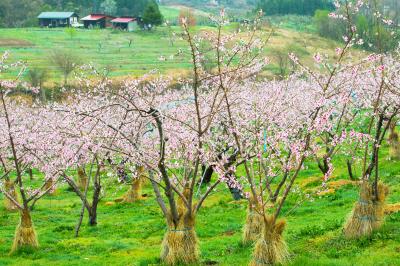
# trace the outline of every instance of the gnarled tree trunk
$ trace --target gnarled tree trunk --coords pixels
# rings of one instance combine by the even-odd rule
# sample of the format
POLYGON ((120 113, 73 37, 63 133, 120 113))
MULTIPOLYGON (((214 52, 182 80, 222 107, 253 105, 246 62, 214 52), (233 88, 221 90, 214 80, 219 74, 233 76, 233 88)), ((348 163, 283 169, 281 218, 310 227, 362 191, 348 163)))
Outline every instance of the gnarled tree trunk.
POLYGON ((28 208, 24 208, 24 209, 20 211, 20 222, 16 229, 14 240, 12 248, 12 252, 16 251, 22 247, 30 247, 37 248, 39 245, 37 237, 32 221, 29 209, 28 208))
POLYGON ((265 216, 264 219, 262 236, 257 242, 254 249, 252 261, 250 262, 250 266, 259 266, 281 264, 285 263, 288 259, 289 253, 285 242, 283 238, 282 234, 285 228, 286 224, 284 220, 280 220, 276 221, 273 216, 265 216))
POLYGON ((355 203, 351 214, 346 223, 344 227, 344 233, 346 237, 351 238, 357 238, 363 236, 367 236, 371 234, 374 230, 378 229, 382 226, 384 217, 385 202, 388 192, 388 187, 381 183, 378 184, 378 189, 377 194, 375 193, 372 185, 367 181, 363 181, 360 187, 360 194, 359 201, 355 203))

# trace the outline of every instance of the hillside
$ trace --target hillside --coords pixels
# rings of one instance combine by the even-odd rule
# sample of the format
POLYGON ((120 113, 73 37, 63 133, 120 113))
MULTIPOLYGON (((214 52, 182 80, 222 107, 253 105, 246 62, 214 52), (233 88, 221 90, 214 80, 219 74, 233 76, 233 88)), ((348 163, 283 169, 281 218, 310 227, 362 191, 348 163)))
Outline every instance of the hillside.
MULTIPOLYGON (((47 69, 49 73, 49 82, 52 84, 61 82, 61 74, 50 60, 50 54, 54 51, 59 49, 69 51, 75 54, 79 59, 79 64, 87 64, 92 63, 99 68, 109 68, 111 77, 138 76, 157 69, 163 73, 171 73, 175 75, 184 74, 190 69, 190 62, 188 56, 176 56, 180 48, 184 48, 186 44, 178 38, 175 37, 173 47, 171 41, 172 32, 180 32, 180 27, 160 27, 151 32, 141 31, 130 33, 108 30, 77 30, 72 38, 64 29, 41 29, 37 28, 19 29, 0 29, 0 53, 7 50, 11 52, 13 59, 26 61, 30 68, 38 68, 47 69)), ((271 63, 266 71, 267 75, 281 74, 283 68, 288 69, 290 63, 287 58, 288 52, 293 52, 306 61, 309 65, 313 65, 311 55, 317 51, 334 50, 336 43, 313 34, 298 32, 292 29, 277 29, 266 48, 266 55, 270 57, 271 63)), ((195 31, 206 31, 214 29, 206 26, 197 26, 195 31)))

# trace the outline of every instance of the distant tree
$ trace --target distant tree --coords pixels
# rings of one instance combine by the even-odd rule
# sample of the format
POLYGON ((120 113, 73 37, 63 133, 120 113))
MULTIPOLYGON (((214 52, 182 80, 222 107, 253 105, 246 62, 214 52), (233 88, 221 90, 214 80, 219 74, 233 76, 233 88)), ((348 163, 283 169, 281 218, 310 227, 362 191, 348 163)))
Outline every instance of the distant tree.
POLYGON ((327 10, 316 10, 315 13, 314 18, 314 22, 317 28, 318 32, 320 36, 334 39, 339 40, 341 39, 345 31, 345 27, 341 21, 335 20, 329 17, 329 11, 327 10))
POLYGON ((102 12, 109 15, 113 15, 116 14, 117 9, 117 5, 115 1, 113 0, 104 0, 101 5, 100 7, 102 12))
POLYGON ((289 62, 290 60, 287 54, 287 53, 280 51, 276 51, 274 54, 274 56, 276 60, 279 72, 278 71, 278 76, 280 79, 284 79, 287 75, 288 74, 289 62))
POLYGON ((44 82, 48 79, 49 76, 47 71, 46 69, 36 68, 32 68, 28 70, 27 77, 26 77, 31 86, 34 87, 39 88, 42 99, 42 100, 46 100, 45 93, 43 87, 44 82))
POLYGON ((136 1, 128 0, 117 0, 117 10, 119 14, 124 15, 143 16, 144 11, 146 7, 150 0, 134 0, 136 1))
POLYGON ((75 28, 73 27, 67 27, 66 29, 65 27, 65 32, 68 36, 69 34, 69 36, 71 40, 76 36, 77 32, 75 28))
POLYGON ((154 26, 162 25, 163 17, 156 2, 153 0, 151 0, 147 5, 144 11, 143 16, 143 21, 146 26, 150 29, 154 26))
POLYGON ((186 24, 189 26, 195 26, 196 24, 196 19, 193 10, 189 8, 182 8, 180 11, 178 18, 178 23, 181 24, 182 24, 182 19, 186 19, 186 24))
POLYGON ((257 5, 257 9, 262 9, 266 15, 279 15, 290 14, 309 15, 313 15, 317 9, 331 10, 333 9, 333 5, 331 0, 259 0, 257 5))
POLYGON ((70 75, 76 68, 78 64, 78 59, 75 55, 68 51, 59 50, 53 51, 50 56, 50 58, 53 64, 62 72, 64 79, 64 86, 66 86, 68 82, 68 78, 70 75))
POLYGON ((22 27, 33 26, 37 25, 37 15, 42 11, 43 1, 41 0, 20 0, 16 1, 12 0, 0 0, 0 27, 22 27))

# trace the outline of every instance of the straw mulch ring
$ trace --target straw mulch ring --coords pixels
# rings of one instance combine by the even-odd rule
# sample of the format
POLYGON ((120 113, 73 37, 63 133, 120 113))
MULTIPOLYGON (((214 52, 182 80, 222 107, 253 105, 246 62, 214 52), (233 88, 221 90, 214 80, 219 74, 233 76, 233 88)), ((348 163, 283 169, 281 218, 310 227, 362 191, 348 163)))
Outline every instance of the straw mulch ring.
POLYGON ((400 203, 395 203, 393 204, 387 204, 385 207, 385 215, 388 215, 393 214, 399 212, 400 212, 400 203))
POLYGON ((257 210, 257 202, 253 199, 249 199, 249 202, 247 212, 246 222, 243 229, 243 243, 246 244, 251 244, 257 241, 260 237, 263 229, 264 223, 263 216, 258 212, 262 211, 258 208, 257 210))
POLYGON ((36 234, 29 211, 28 210, 25 210, 21 211, 21 217, 20 222, 16 229, 14 240, 11 252, 12 252, 16 251, 22 247, 26 247, 26 246, 30 247, 37 248, 39 245, 36 234))
MULTIPOLYGON (((17 201, 17 194, 15 188, 14 182, 11 180, 6 180, 4 183, 5 187, 5 191, 7 191, 8 195, 12 197, 17 201)), ((17 206, 7 197, 4 197, 4 202, 5 208, 9 211, 15 211, 17 210, 17 206)))
POLYGON ((355 203, 351 214, 347 220, 344 229, 344 233, 346 237, 351 238, 356 238, 362 236, 370 235, 373 231, 381 227, 383 223, 384 219, 385 207, 385 200, 387 196, 388 192, 388 187, 381 183, 378 184, 378 193, 377 198, 374 194, 372 185, 365 181, 360 185, 360 197, 359 201, 355 203))
POLYGON ((275 222, 272 216, 266 216, 265 220, 263 225, 265 226, 261 237, 257 242, 254 249, 253 253, 253 257, 249 265, 252 266, 258 266, 267 265, 282 264, 288 261, 289 255, 288 249, 282 235, 286 225, 286 221, 282 220, 275 222))
POLYGON ((340 180, 332 181, 328 183, 329 188, 337 190, 336 189, 342 188, 341 187, 343 186, 351 184, 351 185, 355 185, 359 182, 355 181, 342 179, 340 180))
POLYGON ((324 190, 317 192, 317 195, 320 196, 324 196, 331 195, 337 192, 335 191, 343 186, 351 184, 352 185, 356 185, 358 181, 354 181, 341 179, 341 180, 332 181, 328 183, 327 184, 328 188, 324 190))

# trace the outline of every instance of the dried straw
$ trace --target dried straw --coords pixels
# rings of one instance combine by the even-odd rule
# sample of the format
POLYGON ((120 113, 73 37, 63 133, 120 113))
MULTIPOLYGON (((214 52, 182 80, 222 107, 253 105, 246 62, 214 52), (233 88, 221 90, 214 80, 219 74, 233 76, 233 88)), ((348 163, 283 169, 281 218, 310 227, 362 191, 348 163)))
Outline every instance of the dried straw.
MULTIPOLYGON (((186 207, 181 198, 179 198, 177 202, 177 208, 180 219, 175 226, 172 222, 172 217, 167 217, 169 227, 165 235, 162 243, 161 258, 164 263, 168 265, 185 264, 190 264, 198 262, 200 256, 198 240, 194 227, 195 225, 195 219, 194 215, 188 212, 186 207)), ((187 188, 184 193, 184 195, 187 199, 190 191, 187 188)))
POLYGON ((85 172, 83 168, 84 167, 78 167, 77 171, 78 175, 78 187, 83 191, 85 190, 87 185, 88 179, 88 177, 85 172))
POLYGON ((146 172, 144 166, 139 166, 138 169, 138 177, 133 180, 130 188, 124 196, 123 199, 124 202, 131 203, 142 199, 142 187, 146 179, 146 172))
POLYGON ((263 228, 263 217, 260 213, 260 208, 257 207, 258 204, 257 201, 250 197, 247 212, 246 222, 243 228, 243 243, 247 245, 247 244, 251 244, 255 242, 260 238, 263 228))
POLYGON ((34 227, 32 221, 29 210, 25 209, 20 212, 21 216, 19 225, 17 226, 14 238, 13 246, 12 247, 11 252, 14 252, 18 250, 23 247, 30 247, 37 248, 39 245, 34 227))
MULTIPOLYGON (((5 184, 5 190, 9 196, 10 196, 17 201, 18 201, 17 194, 15 189, 15 185, 13 181, 11 180, 5 180, 4 186, 5 184)), ((4 202, 5 208, 9 211, 15 211, 17 210, 17 206, 7 197, 4 197, 4 202)))
POLYGON ((358 202, 356 202, 350 215, 345 224, 344 229, 344 233, 346 237, 351 238, 357 238, 362 236, 366 236, 370 235, 373 231, 381 227, 384 220, 385 202, 388 192, 388 187, 381 183, 378 184, 377 197, 373 190, 373 186, 369 182, 365 181, 360 184, 360 197, 358 202))
POLYGON ((258 266, 267 265, 282 264, 288 261, 289 255, 288 249, 286 244, 283 238, 282 234, 285 228, 286 224, 285 220, 279 220, 275 222, 273 216, 266 216, 264 222, 264 227, 263 231, 262 236, 257 242, 254 249, 253 254, 252 260, 249 265, 252 266, 258 266))

